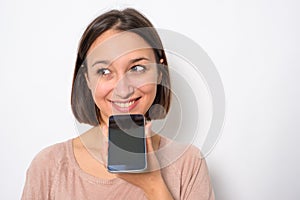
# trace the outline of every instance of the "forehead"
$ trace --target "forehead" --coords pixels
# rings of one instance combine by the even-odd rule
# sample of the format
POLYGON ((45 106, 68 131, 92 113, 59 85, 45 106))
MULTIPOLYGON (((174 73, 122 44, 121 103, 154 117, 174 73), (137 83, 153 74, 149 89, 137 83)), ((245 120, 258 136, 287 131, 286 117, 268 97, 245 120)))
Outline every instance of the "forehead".
POLYGON ((108 30, 99 36, 93 43, 88 51, 87 55, 87 59, 88 63, 90 63, 96 60, 100 59, 112 61, 124 55, 137 54, 148 54, 148 56, 154 57, 153 49, 142 37, 135 33, 126 31, 108 30))

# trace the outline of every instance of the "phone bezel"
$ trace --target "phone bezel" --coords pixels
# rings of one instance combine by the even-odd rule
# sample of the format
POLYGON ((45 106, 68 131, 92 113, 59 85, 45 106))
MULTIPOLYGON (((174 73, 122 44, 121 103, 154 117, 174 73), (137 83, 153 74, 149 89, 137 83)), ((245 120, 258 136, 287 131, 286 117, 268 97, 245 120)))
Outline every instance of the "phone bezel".
MULTIPOLYGON (((108 136, 108 143, 110 143, 110 135, 111 129, 110 127, 111 121, 116 121, 115 119, 121 120, 120 119, 120 118, 129 119, 127 118, 135 119, 135 118, 131 116, 137 115, 143 118, 143 127, 144 151, 144 167, 139 169, 119 169, 115 170, 116 168, 110 167, 115 165, 109 165, 109 146, 108 144, 107 170, 111 173, 142 173, 146 171, 148 163, 147 162, 147 148, 146 139, 145 124, 145 122, 146 124, 144 115, 140 114, 123 114, 121 115, 112 115, 109 117, 108 136)), ((116 165, 118 166, 122 166, 123 165, 116 165)), ((129 165, 125 165, 123 166, 128 166, 129 165)))

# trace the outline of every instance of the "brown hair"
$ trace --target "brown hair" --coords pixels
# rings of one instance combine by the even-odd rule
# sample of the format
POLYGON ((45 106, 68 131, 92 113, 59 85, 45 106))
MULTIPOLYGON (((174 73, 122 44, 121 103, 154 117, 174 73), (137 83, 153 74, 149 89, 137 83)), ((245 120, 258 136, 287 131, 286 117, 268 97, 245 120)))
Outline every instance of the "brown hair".
MULTIPOLYGON (((85 61, 88 50, 96 39, 107 30, 112 29, 122 31, 128 31, 136 33, 146 41, 153 49, 157 63, 162 62, 160 66, 159 64, 158 70, 162 75, 162 80, 160 84, 157 84, 157 91, 156 96, 152 105, 157 104, 161 105, 165 110, 162 112, 155 112, 151 111, 151 119, 163 119, 169 110, 171 97, 170 90, 170 79, 166 56, 163 47, 162 43, 158 34, 149 20, 135 9, 128 8, 124 10, 111 10, 101 15, 89 24, 81 38, 78 50, 74 73, 73 78, 71 99, 71 103, 73 114, 80 123, 84 123, 96 126, 100 123, 101 118, 99 109, 94 102, 90 89, 89 89, 84 75, 87 71, 87 67, 85 61)), ((145 115, 147 120, 150 120, 149 109, 145 115)))

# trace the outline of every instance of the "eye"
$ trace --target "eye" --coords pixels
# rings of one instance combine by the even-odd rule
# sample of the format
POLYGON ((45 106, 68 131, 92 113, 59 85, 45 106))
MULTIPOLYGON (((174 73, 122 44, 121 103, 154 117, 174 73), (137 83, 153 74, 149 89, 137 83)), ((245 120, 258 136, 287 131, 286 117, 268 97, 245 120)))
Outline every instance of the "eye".
POLYGON ((108 69, 106 68, 102 68, 100 69, 96 72, 100 75, 107 75, 111 73, 112 72, 108 69))
POLYGON ((132 67, 131 66, 130 71, 135 72, 142 72, 146 71, 146 67, 142 65, 136 65, 132 67))

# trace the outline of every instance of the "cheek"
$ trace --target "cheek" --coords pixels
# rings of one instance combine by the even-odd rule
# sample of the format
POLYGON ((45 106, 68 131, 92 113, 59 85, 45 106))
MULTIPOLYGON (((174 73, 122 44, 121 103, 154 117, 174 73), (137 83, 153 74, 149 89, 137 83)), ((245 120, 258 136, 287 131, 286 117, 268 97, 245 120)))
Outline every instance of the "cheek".
POLYGON ((156 84, 148 84, 146 85, 145 85, 139 88, 139 89, 147 98, 148 100, 149 98, 148 104, 150 104, 151 105, 156 95, 157 88, 155 87, 157 87, 156 84))
POLYGON ((92 92, 94 100, 98 106, 101 106, 97 104, 101 104, 102 100, 103 102, 106 96, 107 97, 111 92, 113 88, 114 87, 109 84, 104 84, 99 82, 96 84, 95 85, 93 89, 93 92, 92 92))
POLYGON ((154 93, 156 94, 157 76, 157 75, 153 73, 146 76, 142 76, 138 78, 134 79, 133 79, 130 81, 133 86, 133 87, 137 88, 145 93, 150 94, 150 93, 154 93))

